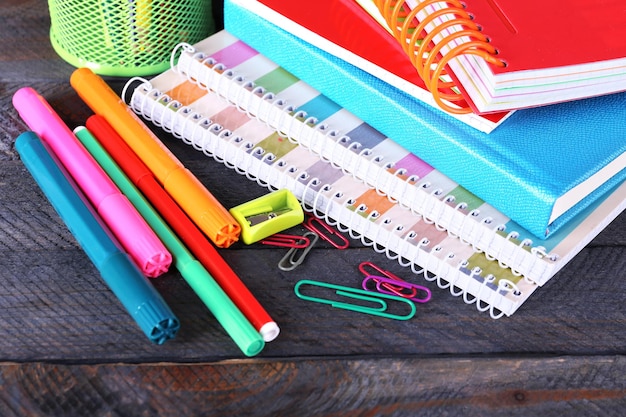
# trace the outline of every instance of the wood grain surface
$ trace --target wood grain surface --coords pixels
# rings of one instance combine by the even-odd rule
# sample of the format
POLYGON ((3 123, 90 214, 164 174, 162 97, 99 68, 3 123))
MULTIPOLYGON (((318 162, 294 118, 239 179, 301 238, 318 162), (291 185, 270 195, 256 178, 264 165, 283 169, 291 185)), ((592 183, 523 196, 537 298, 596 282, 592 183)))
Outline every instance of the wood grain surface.
MULTIPOLYGON (((12 143, 27 128, 11 105, 11 97, 18 88, 29 85, 44 95, 71 128, 82 124, 91 113, 68 84, 73 67, 61 60, 50 46, 47 2, 40 0, 0 2, 0 150, 0 416, 190 416, 194 415, 353 416, 623 416, 626 409, 626 307, 626 214, 617 219, 511 317, 494 320, 429 282, 419 281, 433 290, 433 301, 419 306, 415 319, 404 322, 357 314, 299 300, 292 290, 298 280, 308 278, 355 286, 360 280, 357 264, 368 259, 399 275, 411 278, 407 269, 353 240, 350 249, 341 251, 324 244, 315 247, 301 267, 286 273, 276 267, 285 250, 256 245, 237 244, 220 252, 281 327, 281 335, 254 358, 245 358, 177 272, 171 272, 152 282, 183 323, 178 337, 160 346, 149 344, 112 294, 21 163, 12 143)), ((228 208, 265 193, 266 189, 159 131, 164 142, 228 208)), ((119 92, 126 80, 108 77, 107 81, 119 92)))
POLYGON ((622 416, 624 411, 614 408, 624 399, 624 383, 617 381, 626 368, 623 357, 609 357, 602 359, 583 357, 539 357, 535 358, 388 358, 370 359, 328 358, 324 360, 272 361, 261 360, 214 364, 124 364, 94 365, 8 364, 0 367, 0 376, 11 389, 0 395, 0 411, 5 415, 18 414, 22 415, 105 416, 206 415, 229 416, 265 415, 270 416, 417 416, 479 416, 494 415, 519 416, 622 416))

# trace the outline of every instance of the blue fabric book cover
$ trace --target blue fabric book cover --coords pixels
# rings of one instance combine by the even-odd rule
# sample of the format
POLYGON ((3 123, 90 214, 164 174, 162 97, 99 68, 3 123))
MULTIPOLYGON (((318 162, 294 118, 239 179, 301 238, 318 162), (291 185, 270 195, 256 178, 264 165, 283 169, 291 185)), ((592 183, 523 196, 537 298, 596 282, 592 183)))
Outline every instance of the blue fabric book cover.
POLYGON ((435 112, 402 92, 340 59, 306 43, 237 4, 236 0, 225 0, 224 22, 227 30, 369 124, 424 160, 505 214, 538 237, 545 239, 626 176, 626 93, 617 94, 556 105, 518 111, 490 134, 482 133, 440 112, 435 112))

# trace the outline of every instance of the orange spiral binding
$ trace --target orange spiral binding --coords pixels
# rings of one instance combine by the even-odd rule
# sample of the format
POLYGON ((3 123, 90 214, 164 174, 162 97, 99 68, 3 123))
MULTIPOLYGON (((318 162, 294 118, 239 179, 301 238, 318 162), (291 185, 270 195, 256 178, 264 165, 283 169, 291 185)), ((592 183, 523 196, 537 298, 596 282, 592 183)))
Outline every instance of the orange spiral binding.
POLYGON ((402 0, 373 0, 412 62, 420 76, 440 107, 453 114, 471 113, 472 110, 463 97, 454 81, 450 78, 449 61, 462 55, 476 55, 491 64, 502 68, 507 64, 496 56, 498 52, 467 10, 463 3, 457 0, 445 0, 446 7, 432 12, 425 12, 428 6, 443 2, 439 0, 417 0, 418 4, 412 9, 402 0), (416 18, 421 11, 429 14, 421 21, 416 18), (433 29, 426 30, 427 26, 433 29))

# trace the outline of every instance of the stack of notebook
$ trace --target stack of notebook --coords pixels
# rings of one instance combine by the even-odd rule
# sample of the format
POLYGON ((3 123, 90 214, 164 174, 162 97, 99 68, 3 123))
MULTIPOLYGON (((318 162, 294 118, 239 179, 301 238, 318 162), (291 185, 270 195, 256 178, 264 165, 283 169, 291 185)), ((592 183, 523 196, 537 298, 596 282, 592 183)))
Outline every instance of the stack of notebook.
POLYGON ((259 1, 229 0, 225 2, 225 30, 195 45, 184 45, 173 52, 178 62, 173 68, 133 88, 127 100, 133 110, 183 141, 270 189, 288 188, 300 199, 305 209, 407 267, 422 278, 433 281, 494 317, 513 314, 537 288, 545 283, 626 207, 625 162, 626 126, 614 121, 626 117, 626 95, 618 94, 530 110, 516 111, 489 135, 415 98, 284 30, 246 6, 259 1), (608 126, 597 139, 599 125, 608 126))

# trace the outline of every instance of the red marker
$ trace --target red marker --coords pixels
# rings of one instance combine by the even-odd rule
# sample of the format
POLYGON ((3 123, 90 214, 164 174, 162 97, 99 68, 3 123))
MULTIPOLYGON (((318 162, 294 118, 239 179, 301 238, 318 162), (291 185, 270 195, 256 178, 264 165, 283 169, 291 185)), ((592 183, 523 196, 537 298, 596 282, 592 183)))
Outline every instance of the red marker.
POLYGON ((267 342, 274 340, 278 335, 280 330, 278 326, 231 268, 204 235, 174 201, 158 182, 151 172, 113 128, 102 116, 94 115, 87 119, 86 126, 100 142, 109 154, 167 222, 189 249, 211 274, 230 298, 267 342))

